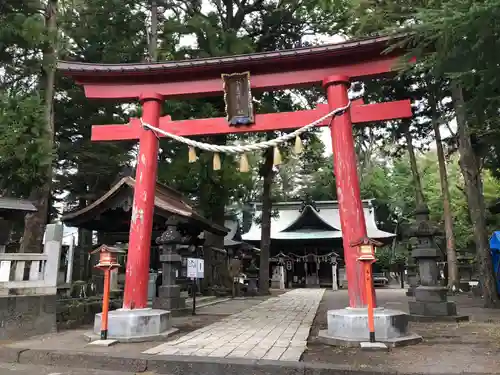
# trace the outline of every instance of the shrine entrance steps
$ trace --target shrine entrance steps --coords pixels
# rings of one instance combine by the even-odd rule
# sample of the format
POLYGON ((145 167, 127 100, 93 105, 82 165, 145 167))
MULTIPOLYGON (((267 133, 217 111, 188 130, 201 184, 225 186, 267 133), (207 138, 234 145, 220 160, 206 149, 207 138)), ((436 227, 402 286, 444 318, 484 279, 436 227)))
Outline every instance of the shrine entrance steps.
POLYGON ((144 354, 194 356, 279 360, 286 361, 299 361, 306 348, 307 341, 312 324, 325 290, 321 289, 295 289, 276 297, 271 298, 259 304, 241 312, 230 316, 218 322, 192 332, 177 339, 147 350, 144 354))

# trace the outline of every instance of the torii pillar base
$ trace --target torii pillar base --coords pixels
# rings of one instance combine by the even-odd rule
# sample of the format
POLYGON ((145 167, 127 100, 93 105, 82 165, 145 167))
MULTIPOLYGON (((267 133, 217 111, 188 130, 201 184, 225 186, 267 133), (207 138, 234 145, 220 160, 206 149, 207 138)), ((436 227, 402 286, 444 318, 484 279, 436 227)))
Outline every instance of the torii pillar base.
MULTIPOLYGON (((334 310, 327 311, 327 319, 328 329, 319 331, 317 339, 322 343, 328 345, 336 346, 359 347, 361 343, 369 341, 368 318, 367 308, 349 308, 334 310)), ((375 336, 377 341, 385 344, 389 347, 396 347, 417 344, 422 341, 422 336, 408 332, 409 315, 401 311, 379 307, 374 309, 375 336)))
MULTIPOLYGON (((119 309, 109 312, 108 321, 108 338, 120 342, 134 342, 161 341, 179 330, 172 327, 171 316, 170 311, 156 309, 146 308, 144 309, 136 309, 132 310, 124 309, 119 309)), ((98 312, 95 316, 93 332, 86 333, 85 336, 88 340, 92 340, 98 339, 100 332, 102 314, 98 312)))

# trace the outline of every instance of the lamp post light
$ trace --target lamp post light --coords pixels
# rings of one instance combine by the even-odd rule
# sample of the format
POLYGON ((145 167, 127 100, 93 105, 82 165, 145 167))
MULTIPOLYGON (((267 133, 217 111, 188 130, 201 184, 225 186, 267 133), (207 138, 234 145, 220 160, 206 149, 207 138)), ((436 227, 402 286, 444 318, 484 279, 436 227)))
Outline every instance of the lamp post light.
POLYGON ((375 254, 375 247, 383 245, 379 242, 368 238, 365 238, 360 241, 351 245, 354 246, 358 246, 360 256, 356 259, 363 263, 363 267, 366 297, 367 303, 368 324, 369 332, 369 339, 370 343, 376 342, 375 335, 374 309, 375 305, 375 296, 372 273, 372 264, 376 261, 375 254))
POLYGON ((120 267, 117 259, 117 255, 124 252, 122 249, 105 245, 102 245, 90 254, 100 253, 99 263, 94 267, 104 271, 104 282, 103 293, 102 312, 101 329, 100 340, 107 340, 108 334, 108 316, 109 310, 110 288, 110 274, 113 269, 120 267))

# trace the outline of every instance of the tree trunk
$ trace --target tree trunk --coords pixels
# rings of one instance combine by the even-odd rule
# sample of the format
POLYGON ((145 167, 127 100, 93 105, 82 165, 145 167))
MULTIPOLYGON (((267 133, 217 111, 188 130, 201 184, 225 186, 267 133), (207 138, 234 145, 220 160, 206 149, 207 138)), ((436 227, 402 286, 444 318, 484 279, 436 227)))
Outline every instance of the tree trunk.
POLYGON ((429 102, 431 107, 432 117, 432 123, 434 131, 437 151, 439 171, 441 189, 442 193, 445 230, 446 240, 447 262, 448 274, 448 288, 453 291, 458 290, 459 284, 459 278, 455 239, 453 229, 453 219, 451 209, 449 187, 447 175, 446 164, 440 131, 439 120, 439 116, 437 110, 437 105, 435 96, 431 93, 429 102))
MULTIPOLYGON (((55 77, 56 50, 55 48, 57 37, 57 14, 58 0, 50 0, 46 6, 45 21, 48 38, 47 45, 44 49, 43 54, 43 64, 41 78, 41 87, 44 93, 44 117, 46 124, 46 136, 47 148, 51 154, 54 142, 54 127, 53 104, 55 77)), ((41 252, 45 227, 48 221, 49 205, 52 183, 52 157, 50 153, 43 177, 43 181, 40 187, 33 187, 29 197, 34 203, 38 212, 27 214, 25 217, 25 225, 23 237, 19 252, 30 253, 41 252)))
POLYGON ((158 5, 156 0, 151 0, 151 21, 150 38, 148 47, 149 57, 151 61, 157 61, 158 55, 157 41, 158 27, 158 5))
POLYGON ((484 198, 482 191, 482 184, 479 161, 475 154, 471 143, 470 132, 465 105, 462 88, 458 83, 452 82, 451 87, 452 97, 457 119, 457 129, 459 141, 458 149, 460 156, 460 166, 464 179, 469 210, 474 232, 474 236, 477 252, 477 259, 479 263, 479 271, 482 279, 481 283, 485 307, 494 307, 498 306, 498 297, 491 258, 489 248, 486 225, 484 198))
POLYGON ((259 294, 264 295, 269 294, 269 264, 271 240, 270 236, 271 228, 271 217, 272 211, 271 190, 273 179, 273 149, 269 148, 265 154, 265 161, 262 169, 263 181, 262 206, 261 231, 260 251, 259 290, 259 294))
POLYGON ((413 180, 415 185, 415 197, 417 206, 422 204, 425 202, 423 192, 420 176, 418 169, 416 157, 414 147, 412 143, 412 137, 410 129, 410 122, 407 120, 403 120, 404 132, 407 144, 408 151, 413 180))

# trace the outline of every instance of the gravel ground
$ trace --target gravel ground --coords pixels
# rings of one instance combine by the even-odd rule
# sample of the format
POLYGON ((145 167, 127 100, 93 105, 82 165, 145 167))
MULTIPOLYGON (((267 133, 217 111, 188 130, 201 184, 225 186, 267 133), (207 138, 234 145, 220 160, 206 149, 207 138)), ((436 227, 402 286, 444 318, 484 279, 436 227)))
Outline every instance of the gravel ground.
MULTIPOLYGON (((331 309, 343 308, 348 305, 347 291, 327 291, 324 296, 312 327, 307 351, 303 354, 303 360, 311 362, 327 362, 337 364, 348 365, 353 368, 385 370, 390 371, 402 371, 410 369, 414 372, 430 373, 463 372, 486 373, 500 373, 500 369, 498 365, 500 356, 500 310, 486 309, 481 308, 481 300, 464 295, 454 297, 449 300, 456 300, 459 314, 465 314, 470 316, 470 322, 460 323, 410 323, 410 330, 422 336, 424 341, 417 345, 393 349, 389 352, 367 352, 352 348, 333 347, 313 342, 314 338, 320 329, 327 329, 326 312, 331 309)), ((377 301, 379 306, 407 311, 407 298, 404 294, 404 289, 377 289, 377 301)))

